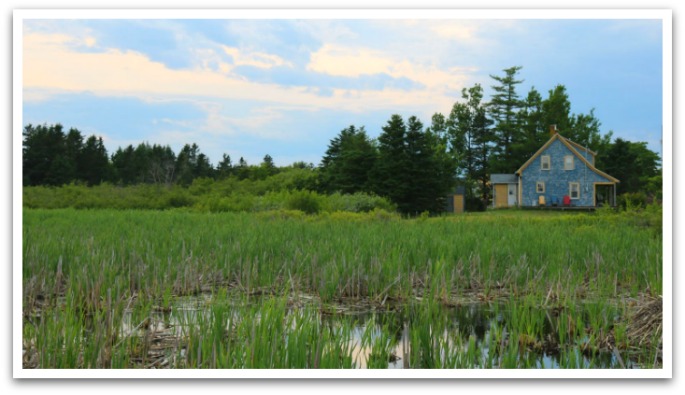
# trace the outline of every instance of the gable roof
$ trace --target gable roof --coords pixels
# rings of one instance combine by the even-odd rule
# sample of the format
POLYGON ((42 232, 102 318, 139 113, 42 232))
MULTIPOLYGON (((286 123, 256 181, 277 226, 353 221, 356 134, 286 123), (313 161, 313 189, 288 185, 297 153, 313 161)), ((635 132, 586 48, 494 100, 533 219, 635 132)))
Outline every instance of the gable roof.
MULTIPOLYGON (((538 151, 515 172, 515 174, 521 175, 523 170, 527 167, 543 152, 556 140, 558 140, 563 144, 592 171, 601 176, 606 178, 611 181, 618 183, 621 181, 597 169, 582 155, 574 147, 574 145, 580 146, 578 143, 574 143, 557 133, 555 133, 538 151)), ((591 150, 586 150, 591 153, 594 154, 591 150)))
POLYGON ((575 147, 588 153, 594 156, 598 155, 596 154, 597 153, 591 150, 586 147, 582 146, 582 145, 571 140, 566 138, 564 138, 566 141, 575 147))

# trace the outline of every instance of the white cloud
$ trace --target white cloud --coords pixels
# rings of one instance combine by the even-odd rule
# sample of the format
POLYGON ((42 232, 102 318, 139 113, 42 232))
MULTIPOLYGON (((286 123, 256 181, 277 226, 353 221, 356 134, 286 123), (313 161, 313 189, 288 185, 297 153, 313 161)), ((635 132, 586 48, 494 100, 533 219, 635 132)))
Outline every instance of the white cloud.
POLYGON ((252 66, 264 69, 269 69, 273 67, 278 67, 285 66, 292 67, 292 63, 288 62, 276 55, 258 52, 246 52, 234 47, 225 46, 221 46, 224 52, 233 59, 233 64, 238 66, 241 65, 245 65, 252 66))
POLYGON ((418 64, 400 56, 395 56, 376 50, 366 48, 325 44, 316 52, 312 54, 307 69, 316 72, 338 76, 354 77, 384 73, 395 78, 405 78, 419 83, 430 89, 459 89, 465 85, 467 77, 463 69, 454 67, 447 70, 443 70, 431 64, 418 64))
POLYGON ((434 111, 449 112, 455 98, 446 93, 448 89, 459 89, 466 84, 466 74, 459 69, 441 70, 434 66, 415 64, 403 59, 394 59, 378 51, 329 46, 318 52, 310 66, 317 71, 352 77, 364 73, 385 73, 395 78, 407 78, 422 84, 423 88, 408 91, 397 89, 335 89, 327 96, 319 96, 317 86, 286 86, 273 83, 257 83, 231 73, 236 64, 246 64, 266 68, 292 65, 277 56, 225 47, 226 53, 232 55, 235 64, 227 63, 224 55, 211 49, 196 48, 193 56, 203 60, 190 69, 172 69, 138 52, 104 48, 96 52, 79 52, 88 39, 59 34, 30 33, 23 36, 23 83, 25 101, 48 100, 51 94, 88 92, 97 96, 134 97, 147 102, 183 102, 201 109, 205 115, 202 120, 159 122, 165 125, 163 134, 155 136, 156 141, 174 144, 190 141, 205 142, 211 137, 248 135, 279 141, 298 138, 291 128, 284 129, 281 124, 291 110, 315 112, 321 110, 342 111, 357 113, 384 111, 388 113, 411 113, 428 122, 434 111), (237 113, 226 106, 233 102, 251 103, 244 113, 237 113))
MULTIPOLYGON (((107 49, 101 52, 79 52, 74 49, 77 38, 65 35, 42 34, 32 33, 24 36, 23 85, 25 91, 58 92, 90 92, 97 95, 122 96, 132 96, 147 100, 205 98, 241 100, 250 100, 289 107, 356 111, 407 106, 419 108, 432 107, 445 100, 442 92, 447 88, 456 88, 466 79, 457 72, 452 73, 403 61, 398 62, 371 51, 361 50, 362 57, 358 61, 369 64, 368 68, 352 65, 348 66, 357 74, 369 69, 380 72, 384 70, 393 77, 406 77, 426 85, 428 89, 413 91, 409 94, 405 91, 392 89, 378 90, 363 90, 337 89, 332 96, 324 97, 318 95, 309 86, 284 86, 272 83, 257 83, 224 73, 208 66, 198 66, 194 69, 171 69, 139 52, 107 49)), ((334 63, 353 58, 354 49, 328 47, 320 55, 320 62, 312 67, 318 70, 341 74, 346 73, 334 63)))
POLYGON ((469 26, 462 23, 452 22, 446 22, 442 21, 441 23, 437 23, 433 24, 430 28, 434 33, 441 37, 449 39, 462 40, 466 40, 474 38, 476 29, 473 25, 469 26))

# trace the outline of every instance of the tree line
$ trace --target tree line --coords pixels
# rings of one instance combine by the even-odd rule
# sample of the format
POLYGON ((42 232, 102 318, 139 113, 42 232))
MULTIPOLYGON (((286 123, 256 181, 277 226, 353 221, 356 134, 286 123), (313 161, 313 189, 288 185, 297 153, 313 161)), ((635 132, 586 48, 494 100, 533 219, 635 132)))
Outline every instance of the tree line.
MULTIPOLYGON (((279 172, 270 155, 266 155, 260 165, 250 165, 241 157, 237 163, 233 164, 229 155, 225 154, 215 168, 208 158, 195 143, 185 145, 177 154, 167 145, 150 144, 146 142, 117 149, 110 157, 104 145, 102 138, 92 135, 85 139, 79 130, 74 128, 66 132, 61 124, 49 125, 28 125, 23 128, 23 185, 28 186, 44 185, 57 186, 73 183, 83 183, 90 186, 106 182, 124 186, 140 184, 157 184, 189 186, 195 179, 202 178, 222 179, 232 176, 242 179, 263 179, 279 172)), ((290 166, 300 168, 312 168, 314 166, 300 162, 290 166)))
POLYGON ((613 133, 601 134, 599 121, 592 110, 586 114, 571 114, 571 101, 564 85, 556 85, 545 97, 533 86, 524 97, 516 89, 524 81, 518 77, 521 66, 503 69, 503 75, 490 75, 493 81, 491 97, 486 101, 484 88, 479 84, 464 88, 449 114, 434 113, 427 128, 415 115, 405 119, 396 114, 391 116, 376 139, 371 138, 363 126, 350 125, 331 140, 318 167, 300 161, 286 167, 277 167, 268 153, 259 165, 250 165, 241 157, 235 164, 226 153, 215 167, 196 144, 186 144, 177 154, 168 146, 144 143, 119 148, 109 157, 101 138, 94 136, 86 138, 76 129, 65 131, 61 125, 26 125, 23 134, 23 185, 61 185, 78 182, 93 186, 106 181, 117 185, 156 184, 190 186, 196 178, 219 179, 228 178, 262 180, 292 169, 305 169, 316 175, 301 188, 323 193, 367 193, 389 198, 402 213, 440 212, 444 206, 444 199, 457 184, 465 186, 467 210, 485 209, 491 200, 490 175, 494 173, 513 173, 549 139, 548 126, 555 125, 563 136, 598 153, 595 166, 619 179, 618 193, 645 192, 655 195, 661 194, 660 156, 647 148, 646 142, 632 142, 619 138, 612 140, 613 133))

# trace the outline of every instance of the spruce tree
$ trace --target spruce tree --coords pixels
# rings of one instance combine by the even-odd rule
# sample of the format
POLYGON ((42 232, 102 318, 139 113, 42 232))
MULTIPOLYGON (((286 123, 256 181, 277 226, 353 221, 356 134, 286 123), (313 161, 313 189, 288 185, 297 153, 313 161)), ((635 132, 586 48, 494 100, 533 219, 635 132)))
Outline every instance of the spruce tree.
POLYGON ((91 135, 84 144, 78 159, 78 167, 79 178, 91 186, 99 184, 110 179, 111 167, 107 153, 102 138, 91 135))
POLYGON ((410 187, 410 177, 407 173, 407 170, 410 166, 405 145, 406 131, 405 123, 400 115, 394 114, 382 129, 383 131, 378 139, 378 148, 379 152, 378 161, 372 173, 373 184, 374 192, 379 195, 387 197, 392 201, 397 204, 399 210, 405 213, 410 212, 411 208, 406 200, 407 192, 410 187))
POLYGON ((358 128, 353 125, 342 130, 339 135, 332 139, 324 156, 320 168, 320 182, 324 191, 329 193, 338 191, 343 193, 370 192, 372 188, 370 184, 370 171, 374 168, 377 157, 376 147, 366 133, 363 126, 358 128))
POLYGON ((542 96, 533 86, 527 95, 523 105, 518 115, 520 125, 522 134, 520 141, 513 145, 514 156, 517 162, 515 171, 524 164, 526 160, 534 155, 549 137, 548 130, 548 126, 544 125, 542 102, 542 96))
POLYGON ((495 93, 492 96, 487 108, 494 123, 494 136, 495 144, 493 148, 492 171, 496 173, 512 173, 516 170, 518 161, 515 157, 515 152, 514 147, 521 139, 521 129, 517 115, 523 103, 516 91, 516 86, 523 82, 523 80, 516 80, 516 74, 521 70, 521 66, 515 66, 504 70, 505 76, 499 76, 489 75, 500 84, 491 86, 495 93))
POLYGON ((233 172, 233 168, 229 154, 224 153, 222 156, 222 159, 218 164, 216 168, 216 174, 218 179, 224 179, 230 176, 233 172))

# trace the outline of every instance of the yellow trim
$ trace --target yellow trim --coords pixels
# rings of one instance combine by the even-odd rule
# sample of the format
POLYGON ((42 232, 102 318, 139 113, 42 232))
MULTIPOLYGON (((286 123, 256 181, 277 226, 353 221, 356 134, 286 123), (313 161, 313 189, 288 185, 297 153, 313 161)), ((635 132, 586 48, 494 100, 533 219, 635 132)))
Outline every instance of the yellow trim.
POLYGON ((558 133, 557 133, 551 138, 522 166, 515 173, 521 176, 524 169, 547 148, 556 138, 560 141, 573 153, 583 162, 588 166, 590 170, 603 177, 607 179, 616 183, 620 182, 619 180, 597 169, 569 143, 569 141, 558 133))

